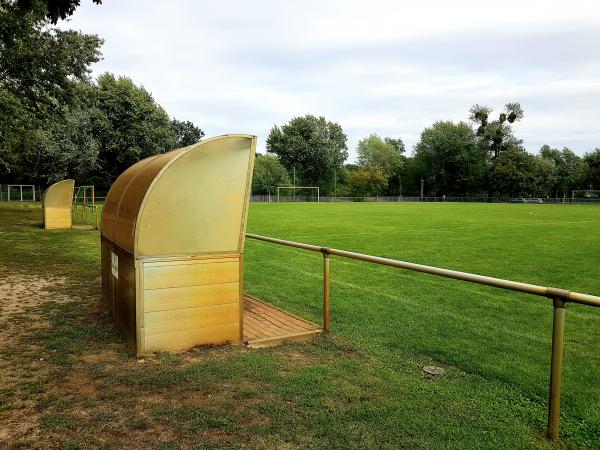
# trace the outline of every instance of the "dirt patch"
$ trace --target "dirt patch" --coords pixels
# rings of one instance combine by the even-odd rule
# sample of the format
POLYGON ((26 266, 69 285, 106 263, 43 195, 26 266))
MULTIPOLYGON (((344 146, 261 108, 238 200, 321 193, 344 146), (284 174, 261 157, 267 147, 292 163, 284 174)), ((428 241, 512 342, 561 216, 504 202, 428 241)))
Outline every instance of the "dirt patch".
POLYGON ((66 297, 58 296, 50 291, 49 288, 65 284, 65 278, 53 277, 39 277, 30 275, 10 274, 8 268, 0 266, 0 272, 9 274, 0 279, 0 326, 5 327, 4 321, 10 321, 10 317, 24 312, 28 309, 39 305, 50 300, 55 301, 66 301, 66 297))
POLYGON ((27 275, 10 273, 6 267, 0 266, 0 272, 6 274, 0 281, 0 364, 0 393, 0 446, 11 441, 16 437, 32 435, 37 425, 40 415, 36 410, 37 400, 43 393, 44 387, 38 380, 44 379, 50 370, 37 345, 25 344, 27 335, 38 329, 49 326, 47 322, 36 312, 36 308, 46 302, 67 302, 69 298, 55 294, 51 288, 65 284, 65 278, 27 275))
POLYGON ((91 231, 96 229, 96 227, 91 225, 85 224, 73 224, 72 227, 73 229, 87 231, 91 231))
POLYGON ((83 355, 81 358, 82 361, 89 364, 108 362, 112 362, 118 359, 118 355, 115 351, 111 350, 106 350, 108 351, 103 351, 98 353, 83 355))
POLYGON ((97 389, 96 383, 88 375, 81 373, 72 373, 68 376, 66 384, 71 392, 75 393, 78 395, 88 396, 92 395, 96 393, 97 389))

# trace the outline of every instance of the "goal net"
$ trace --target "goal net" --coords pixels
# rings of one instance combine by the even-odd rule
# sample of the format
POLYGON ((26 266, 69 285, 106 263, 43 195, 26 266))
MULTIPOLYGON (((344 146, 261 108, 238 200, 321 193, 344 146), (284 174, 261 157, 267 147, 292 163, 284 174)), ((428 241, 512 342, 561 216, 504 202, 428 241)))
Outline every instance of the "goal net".
POLYGON ((315 186, 277 186, 277 201, 306 202, 312 202, 314 201, 319 202, 320 195, 319 187, 315 186))

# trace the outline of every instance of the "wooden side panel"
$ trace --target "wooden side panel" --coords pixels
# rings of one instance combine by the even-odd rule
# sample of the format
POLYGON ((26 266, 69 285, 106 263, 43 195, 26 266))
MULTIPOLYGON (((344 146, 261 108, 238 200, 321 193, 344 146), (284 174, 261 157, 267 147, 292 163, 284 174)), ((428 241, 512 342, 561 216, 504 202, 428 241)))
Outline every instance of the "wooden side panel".
POLYGON ((219 326, 232 323, 237 324, 239 319, 239 304, 237 302, 220 305, 216 305, 191 308, 186 308, 155 312, 145 313, 144 322, 146 335, 165 333, 169 332, 186 331, 198 328, 205 328, 219 326))
POLYGON ((198 345, 213 345, 240 341, 240 311, 239 256, 216 257, 216 255, 189 259, 161 261, 148 258, 143 260, 143 296, 141 300, 143 304, 142 334, 144 338, 143 348, 145 353, 186 349, 198 345))
POLYGON ((154 312, 174 309, 189 308, 223 304, 237 302, 239 295, 239 285, 235 281, 230 283, 214 284, 198 286, 192 286, 168 288, 151 290, 146 290, 144 300, 145 312, 154 312))
POLYGON ((224 344, 237 341, 238 325, 237 323, 205 328, 200 328, 184 331, 147 335, 145 339, 147 352, 156 351, 175 351, 190 348, 205 342, 209 342, 214 345, 224 344), (236 335, 236 340, 231 337, 236 335))
POLYGON ((108 309, 111 313, 113 320, 121 333, 125 338, 131 348, 135 351, 137 347, 136 328, 136 299, 135 268, 133 256, 122 249, 116 246, 109 240, 102 238, 102 260, 102 294, 103 300, 108 309), (113 254, 117 256, 118 266, 117 277, 113 274, 112 257, 113 254))
POLYGON ((72 224, 72 212, 70 207, 66 209, 50 208, 44 208, 44 225, 45 229, 67 229, 71 228, 72 224))
POLYGON ((230 259, 220 260, 209 259, 211 260, 200 260, 195 264, 152 266, 144 267, 144 289, 157 289, 203 285, 235 282, 239 282, 239 261, 230 259))
POLYGON ((105 306, 112 315, 114 310, 114 302, 115 298, 114 293, 113 278, 111 272, 111 245, 106 239, 102 238, 101 241, 101 264, 102 286, 102 299, 105 306))

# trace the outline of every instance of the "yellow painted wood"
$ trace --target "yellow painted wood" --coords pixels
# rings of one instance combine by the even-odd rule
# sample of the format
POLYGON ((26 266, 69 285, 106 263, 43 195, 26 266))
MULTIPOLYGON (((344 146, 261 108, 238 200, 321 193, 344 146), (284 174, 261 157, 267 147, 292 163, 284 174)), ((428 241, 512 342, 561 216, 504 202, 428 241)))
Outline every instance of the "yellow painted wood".
POLYGON ((298 333, 292 333, 290 334, 264 338, 248 340, 247 345, 250 348, 261 348, 279 345, 285 342, 304 341, 308 341, 312 340, 318 336, 323 333, 323 330, 314 330, 298 333))
POLYGON ((238 302, 219 305, 153 312, 146 312, 144 315, 144 325, 146 337, 147 335, 179 331, 185 331, 194 329, 225 325, 233 323, 238 324, 239 316, 239 306, 238 302))
POLYGON ((225 261, 229 260, 236 261, 240 260, 240 254, 234 253, 230 254, 216 253, 208 253, 210 254, 190 255, 162 255, 154 257, 146 257, 138 258, 138 260, 143 261, 145 267, 155 267, 171 265, 175 265, 177 266, 189 264, 209 264, 215 262, 215 260, 225 261))
POLYGON ((44 210, 44 225, 45 229, 67 229, 71 228, 72 224, 72 212, 70 207, 64 209, 46 208, 44 210))
POLYGON ((145 354, 149 353, 163 351, 174 351, 187 349, 199 345, 216 345, 239 342, 238 331, 240 325, 236 322, 229 324, 219 326, 167 333, 146 335, 145 342, 145 354))
POLYGON ((146 309, 145 307, 143 282, 143 262, 139 260, 135 260, 135 291, 136 313, 136 354, 140 355, 145 353, 145 349, 144 318, 146 309))
POLYGON ((237 261, 226 260, 225 262, 202 263, 190 265, 171 265, 147 267, 144 268, 144 286, 145 290, 177 287, 196 286, 206 284, 215 284, 239 282, 239 266, 237 261))
POLYGON ((144 307, 146 312, 150 312, 161 311, 185 308, 197 307, 239 302, 239 285, 236 281, 230 283, 214 284, 206 285, 144 290, 144 307))
POLYGON ((74 186, 74 180, 68 179, 51 185, 44 193, 42 201, 44 229, 69 229, 72 225, 72 206, 74 186))

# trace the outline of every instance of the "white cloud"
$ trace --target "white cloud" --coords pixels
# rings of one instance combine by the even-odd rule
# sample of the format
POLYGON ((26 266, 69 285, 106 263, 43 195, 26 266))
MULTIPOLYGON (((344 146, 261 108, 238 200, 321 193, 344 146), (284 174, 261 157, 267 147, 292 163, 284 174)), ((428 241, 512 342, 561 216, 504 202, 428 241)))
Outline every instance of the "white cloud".
POLYGON ((515 129, 531 152, 543 144, 571 147, 580 154, 600 145, 600 46, 600 7, 590 0, 575 3, 542 1, 464 2, 330 1, 278 2, 270 0, 216 2, 194 1, 165 2, 144 0, 121 2, 107 0, 99 7, 86 0, 69 23, 61 24, 104 37, 104 60, 94 67, 94 75, 107 71, 131 77, 136 83, 144 85, 173 117, 193 121, 211 135, 243 131, 259 135, 261 149, 272 125, 284 123, 296 115, 311 113, 339 122, 348 135, 351 158, 357 141, 372 132, 387 136, 401 136, 410 148, 417 140, 422 129, 437 120, 466 120, 471 104, 484 103, 499 109, 508 101, 521 101, 527 117, 515 129))

